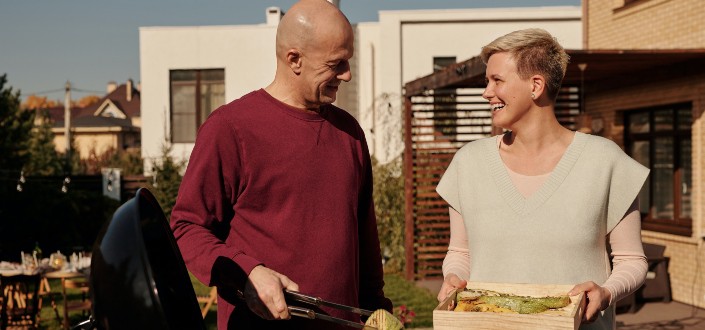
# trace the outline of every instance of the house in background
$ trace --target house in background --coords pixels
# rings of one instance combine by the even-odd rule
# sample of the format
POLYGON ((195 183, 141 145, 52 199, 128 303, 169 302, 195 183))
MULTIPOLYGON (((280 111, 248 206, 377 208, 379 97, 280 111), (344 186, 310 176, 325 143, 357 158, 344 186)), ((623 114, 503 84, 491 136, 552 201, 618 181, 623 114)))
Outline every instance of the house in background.
MULTIPOLYGON (((658 277, 669 279, 657 295, 664 300, 673 300, 705 308, 705 32, 705 2, 700 0, 584 0, 583 5, 583 50, 566 46, 571 59, 556 110, 559 120, 568 127, 611 139, 623 148, 625 152, 652 171, 640 194, 640 205, 642 216, 642 240, 663 250, 663 256, 653 259, 644 292, 651 291, 658 277)), ((417 279, 440 278, 440 266, 448 240, 448 223, 447 206, 433 190, 455 150, 467 142, 483 136, 467 134, 476 119, 486 115, 488 108, 468 108, 473 92, 484 88, 485 66, 478 57, 473 57, 434 74, 407 82, 405 114, 405 152, 407 248, 407 277, 417 279), (450 119, 449 124, 437 125, 428 117, 450 119), (454 94, 456 98, 436 100, 438 94, 454 94)), ((487 137, 494 130, 489 126, 483 133, 487 137)))
MULTIPOLYGON (((125 84, 118 85, 113 82, 109 83, 106 90, 107 94, 94 104, 84 107, 72 107, 70 122, 72 136, 81 158, 85 159, 93 152, 99 155, 110 149, 119 150, 139 149, 141 138, 140 130, 141 122, 140 111, 141 103, 139 86, 135 86, 132 80, 128 80, 125 84)), ((49 114, 54 123, 52 130, 55 137, 54 141, 57 151, 65 153, 66 143, 64 121, 64 106, 49 108, 49 114)))
MULTIPOLYGON (((482 45, 501 35, 514 30, 531 27, 543 27, 558 37, 563 43, 572 48, 581 48, 582 42, 581 7, 535 7, 531 8, 503 8, 426 10, 379 11, 379 22, 366 22, 354 24, 355 40, 355 53, 351 61, 352 81, 341 85, 336 104, 356 117, 365 131, 371 154, 383 163, 398 156, 403 148, 401 115, 404 82, 429 74, 446 65, 477 54, 482 45)), ((171 156, 178 160, 187 160, 193 147, 197 130, 212 110, 251 91, 267 86, 273 80, 276 65, 275 54, 275 38, 277 25, 284 14, 280 8, 270 7, 264 14, 266 23, 251 25, 175 27, 140 27, 140 62, 142 87, 144 92, 142 97, 143 121, 148 130, 142 130, 142 155, 145 160, 145 171, 149 174, 152 162, 161 157, 163 145, 171 145, 171 156)))

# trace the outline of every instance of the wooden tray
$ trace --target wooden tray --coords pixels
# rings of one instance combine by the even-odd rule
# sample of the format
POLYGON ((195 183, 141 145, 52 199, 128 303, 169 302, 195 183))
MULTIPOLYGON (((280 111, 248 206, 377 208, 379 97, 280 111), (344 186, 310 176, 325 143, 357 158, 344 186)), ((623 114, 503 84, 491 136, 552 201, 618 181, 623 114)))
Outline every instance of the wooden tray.
MULTIPOLYGON (((492 313, 488 312, 460 312, 448 311, 449 304, 456 299, 457 290, 433 310, 433 324, 434 330, 445 329, 483 329, 492 330, 505 329, 509 330, 524 329, 549 330, 556 329, 579 329, 583 312, 580 303, 583 298, 583 293, 571 297, 571 304, 559 310, 535 314, 492 313)), ((481 282, 468 282, 467 287, 473 289, 482 289, 524 296, 542 297, 552 295, 564 295, 571 289, 574 285, 550 285, 528 284, 495 283, 481 282)))

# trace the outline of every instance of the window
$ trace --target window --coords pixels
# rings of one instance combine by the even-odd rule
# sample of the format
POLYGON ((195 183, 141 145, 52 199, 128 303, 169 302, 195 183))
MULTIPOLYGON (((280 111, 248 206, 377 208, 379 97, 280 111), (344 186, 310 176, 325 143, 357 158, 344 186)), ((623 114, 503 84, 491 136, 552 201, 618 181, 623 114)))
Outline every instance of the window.
POLYGON ((195 142, 197 130, 211 112, 223 104, 225 99, 224 69, 207 69, 205 70, 174 70, 170 71, 171 135, 171 142, 176 143, 190 143, 195 142))
POLYGON ((692 184, 691 158, 692 152, 691 140, 692 110, 691 103, 668 106, 627 112, 625 118, 625 146, 629 155, 651 170, 648 180, 640 194, 641 213, 644 217, 642 228, 650 230, 686 236, 692 236, 691 196, 692 184))

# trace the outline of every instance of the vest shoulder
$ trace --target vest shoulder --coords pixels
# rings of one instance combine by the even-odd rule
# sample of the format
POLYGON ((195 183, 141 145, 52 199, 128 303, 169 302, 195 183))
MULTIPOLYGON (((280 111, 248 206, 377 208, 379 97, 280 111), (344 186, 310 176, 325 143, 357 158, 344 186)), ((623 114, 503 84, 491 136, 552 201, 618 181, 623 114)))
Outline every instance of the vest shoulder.
POLYGON ((460 148, 457 152, 457 154, 471 154, 475 153, 480 152, 487 149, 490 145, 496 145, 497 136, 487 137, 469 142, 460 148))
POLYGON ((603 155, 612 155, 614 156, 624 154, 622 148, 613 141, 604 137, 580 133, 576 134, 583 134, 584 138, 586 139, 586 143, 589 151, 597 152, 603 155))

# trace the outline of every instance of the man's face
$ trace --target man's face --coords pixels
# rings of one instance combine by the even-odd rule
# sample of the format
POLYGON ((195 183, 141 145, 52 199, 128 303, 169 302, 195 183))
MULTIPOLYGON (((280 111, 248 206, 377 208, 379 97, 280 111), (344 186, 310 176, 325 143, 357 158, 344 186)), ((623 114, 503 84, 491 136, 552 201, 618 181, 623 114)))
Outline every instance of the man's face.
POLYGON ((332 103, 336 100, 336 96, 339 86, 343 81, 347 82, 351 80, 351 74, 349 60, 353 55, 353 37, 351 31, 342 31, 338 33, 326 33, 326 35, 312 42, 303 55, 303 66, 301 75, 302 81, 302 88, 304 91, 304 97, 307 104, 318 106, 332 103))

